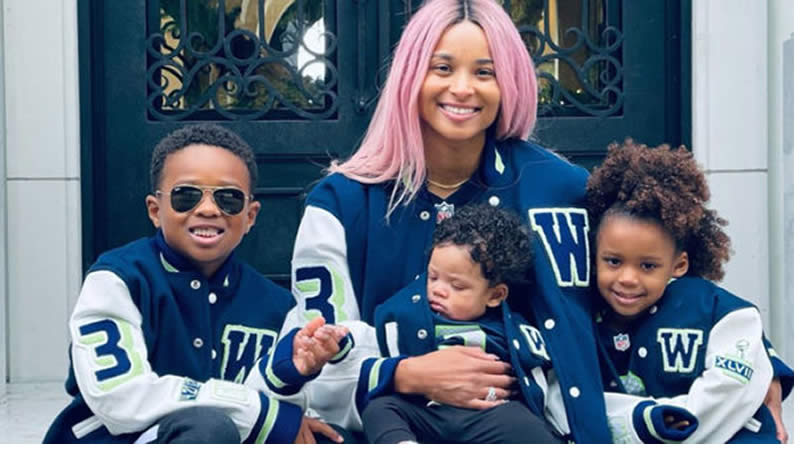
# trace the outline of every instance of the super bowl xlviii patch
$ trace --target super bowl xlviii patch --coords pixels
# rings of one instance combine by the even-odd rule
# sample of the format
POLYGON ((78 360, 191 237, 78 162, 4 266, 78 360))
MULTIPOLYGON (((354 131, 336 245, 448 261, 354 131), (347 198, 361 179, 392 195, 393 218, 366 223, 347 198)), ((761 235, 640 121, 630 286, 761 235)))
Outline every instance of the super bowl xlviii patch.
POLYGON ((443 201, 438 204, 433 204, 437 211, 436 222, 437 224, 444 220, 449 218, 453 216, 454 212, 454 205, 443 201))
POLYGON ((615 349, 622 352, 627 351, 630 347, 630 339, 628 333, 621 333, 613 337, 613 340, 615 349))
POLYGON ((714 360, 714 366, 722 370, 724 374, 744 384, 748 383, 752 377, 753 373, 752 362, 745 360, 745 354, 747 349, 750 345, 748 341, 743 339, 736 343, 737 355, 728 354, 724 355, 715 355, 714 360))
POLYGON ((181 387, 179 401, 191 401, 196 399, 199 393, 202 383, 201 383, 190 378, 184 378, 183 384, 181 387))

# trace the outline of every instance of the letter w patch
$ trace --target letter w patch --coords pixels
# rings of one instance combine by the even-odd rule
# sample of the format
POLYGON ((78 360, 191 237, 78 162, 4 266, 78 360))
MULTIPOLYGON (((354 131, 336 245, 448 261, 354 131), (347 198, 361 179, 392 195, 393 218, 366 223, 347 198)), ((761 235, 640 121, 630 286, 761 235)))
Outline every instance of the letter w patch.
POLYGON ((589 285, 590 269, 589 259, 588 220, 586 211, 581 208, 533 208, 528 211, 531 225, 534 231, 538 233, 546 249, 554 273, 559 286, 564 287, 578 286, 585 287, 589 285))
POLYGON ((703 341, 703 331, 695 329, 683 329, 663 328, 657 330, 657 340, 661 346, 663 363, 663 368, 665 372, 689 373, 693 371, 696 363, 698 350, 703 341))

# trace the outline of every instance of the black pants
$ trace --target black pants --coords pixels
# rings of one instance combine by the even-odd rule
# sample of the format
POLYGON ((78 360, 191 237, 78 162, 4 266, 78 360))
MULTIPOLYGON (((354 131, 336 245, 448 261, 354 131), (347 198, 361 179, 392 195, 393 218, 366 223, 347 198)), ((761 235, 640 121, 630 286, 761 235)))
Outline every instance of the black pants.
POLYGON ((564 441, 555 435, 549 425, 541 418, 533 414, 522 401, 511 401, 486 410, 475 410, 443 405, 426 406, 427 401, 423 397, 394 395, 382 397, 370 401, 362 416, 366 436, 369 443, 396 443, 404 441, 414 441, 422 443, 563 443, 564 441))
POLYGON ((157 439, 149 443, 159 444, 176 443, 184 444, 201 443, 234 444, 240 443, 240 436, 237 428, 231 419, 220 409, 209 407, 193 407, 176 411, 163 417, 158 423, 157 439))
MULTIPOLYGON (((156 444, 183 443, 183 444, 194 443, 238 444, 240 440, 240 435, 234 423, 225 413, 218 409, 209 407, 195 407, 177 411, 167 415, 158 422, 158 430, 154 440, 147 443, 156 444)), ((365 438, 359 433, 353 433, 334 424, 330 424, 344 439, 344 443, 363 443, 365 438)), ((314 433, 317 443, 324 444, 335 444, 326 436, 320 433, 314 433)))

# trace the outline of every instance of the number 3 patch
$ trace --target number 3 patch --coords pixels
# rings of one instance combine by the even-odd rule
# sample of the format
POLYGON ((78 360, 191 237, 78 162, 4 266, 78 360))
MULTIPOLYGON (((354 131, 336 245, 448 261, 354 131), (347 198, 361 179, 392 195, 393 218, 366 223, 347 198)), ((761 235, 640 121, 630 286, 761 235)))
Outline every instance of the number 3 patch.
POLYGON ((81 336, 80 343, 93 349, 95 354, 92 365, 96 367, 95 376, 99 388, 104 391, 108 391, 143 372, 141 359, 133 348, 133 340, 130 325, 109 319, 105 319, 86 324, 78 328, 81 336))

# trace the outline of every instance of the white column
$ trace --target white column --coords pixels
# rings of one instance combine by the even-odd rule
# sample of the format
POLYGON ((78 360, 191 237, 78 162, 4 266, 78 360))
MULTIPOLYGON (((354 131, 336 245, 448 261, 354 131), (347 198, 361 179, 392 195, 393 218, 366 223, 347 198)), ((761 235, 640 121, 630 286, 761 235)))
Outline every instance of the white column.
POLYGON ((771 316, 772 327, 770 336, 776 347, 789 362, 793 361, 793 325, 791 321, 781 320, 782 317, 794 318, 793 299, 793 200, 793 122, 794 118, 793 103, 794 84, 793 65, 793 9, 792 0, 769 1, 768 54, 769 155, 768 159, 769 195, 770 278, 771 316))
POLYGON ((80 156, 78 116, 77 0, 52 1, 42 0, 3 0, 4 22, 5 73, 7 205, 7 259, 7 282, 8 308, 8 375, 11 382, 62 380, 66 374, 68 337, 67 322, 70 306, 76 297, 81 275, 80 250, 80 156))
MULTIPOLYGON (((7 302, 6 298, 7 286, 7 268, 6 255, 7 239, 6 216, 7 212, 6 189, 6 145, 5 94, 4 69, 4 43, 3 34, 0 32, 0 399, 6 394, 7 362, 7 331, 6 322, 7 302)), ((0 6, 0 30, 3 29, 3 8, 0 6)))
POLYGON ((692 2, 692 89, 693 123, 692 150, 706 171, 711 190, 711 206, 731 222, 726 230, 731 237, 734 254, 726 267, 726 276, 722 285, 737 294, 759 305, 767 327, 769 323, 769 269, 767 203, 767 3, 748 0, 706 0, 692 2))
MULTIPOLYGON (((784 355, 792 350, 792 235, 788 228, 792 220, 792 179, 783 165, 791 166, 791 140, 787 149, 784 116, 792 113, 784 98, 787 83, 791 84, 791 72, 787 81, 781 46, 791 34, 792 1, 703 0, 692 2, 692 150, 706 171, 712 195, 711 204, 730 223, 727 229, 734 250, 722 286, 759 306, 766 332, 784 355)), ((793 410, 790 402, 784 406, 784 422, 793 437, 793 410)))
MULTIPOLYGON (((793 0, 773 0, 768 2, 768 158, 769 227, 770 325, 769 336, 779 353, 792 366, 794 362, 794 246, 794 199, 793 178, 794 164, 793 160, 794 120, 794 75, 793 0)), ((794 440, 793 419, 794 394, 784 404, 784 420, 790 439, 794 440)))

